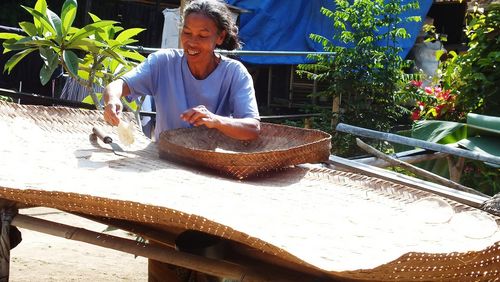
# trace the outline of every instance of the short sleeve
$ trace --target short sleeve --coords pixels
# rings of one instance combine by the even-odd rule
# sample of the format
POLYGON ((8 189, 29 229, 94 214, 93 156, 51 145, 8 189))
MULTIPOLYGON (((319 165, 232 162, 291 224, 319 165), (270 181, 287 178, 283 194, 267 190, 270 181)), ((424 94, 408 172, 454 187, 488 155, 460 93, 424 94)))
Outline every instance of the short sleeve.
POLYGON ((232 116, 235 118, 253 118, 260 119, 257 103, 255 95, 255 91, 253 83, 253 79, 243 64, 236 62, 235 65, 235 70, 233 74, 232 82, 231 87, 231 98, 230 102, 232 110, 232 116))
POLYGON ((154 96, 156 92, 157 82, 158 63, 159 59, 157 53, 152 53, 144 61, 127 73, 120 78, 128 85, 131 92, 131 97, 128 99, 133 99, 139 96, 152 95, 154 96))

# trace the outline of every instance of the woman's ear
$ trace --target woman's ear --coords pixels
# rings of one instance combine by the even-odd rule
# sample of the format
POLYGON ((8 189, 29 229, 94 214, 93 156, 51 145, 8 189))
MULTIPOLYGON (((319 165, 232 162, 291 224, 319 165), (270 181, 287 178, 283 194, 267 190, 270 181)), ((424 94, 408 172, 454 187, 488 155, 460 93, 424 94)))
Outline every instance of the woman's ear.
POLYGON ((218 36, 217 41, 216 39, 216 44, 218 45, 222 45, 223 41, 224 42, 227 35, 227 34, 226 30, 223 30, 218 36))

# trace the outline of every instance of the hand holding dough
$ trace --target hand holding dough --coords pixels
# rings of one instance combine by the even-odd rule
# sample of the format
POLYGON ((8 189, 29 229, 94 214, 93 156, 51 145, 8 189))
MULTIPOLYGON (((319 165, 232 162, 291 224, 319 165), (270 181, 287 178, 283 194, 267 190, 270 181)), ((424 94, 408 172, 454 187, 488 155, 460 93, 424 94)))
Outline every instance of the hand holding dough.
POLYGON ((120 120, 117 130, 118 132, 118 137, 121 143, 127 146, 128 146, 134 143, 134 137, 133 133, 134 127, 133 129, 133 124, 125 122, 124 120, 120 120))

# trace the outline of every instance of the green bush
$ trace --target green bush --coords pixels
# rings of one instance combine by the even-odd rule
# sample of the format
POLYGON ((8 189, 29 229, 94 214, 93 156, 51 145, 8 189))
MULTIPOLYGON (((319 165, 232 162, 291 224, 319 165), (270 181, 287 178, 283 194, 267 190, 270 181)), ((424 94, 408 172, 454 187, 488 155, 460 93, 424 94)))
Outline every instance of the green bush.
MULTIPOLYGON (((398 98, 394 93, 401 80, 405 79, 403 70, 408 67, 408 63, 399 56, 401 49, 397 44, 397 40, 410 37, 404 28, 399 27, 403 21, 419 21, 421 17, 401 17, 402 12, 420 7, 417 1, 402 5, 402 1, 394 0, 387 1, 381 0, 336 0, 336 10, 330 10, 323 7, 320 12, 334 22, 335 34, 332 40, 317 34, 311 34, 310 38, 314 41, 322 44, 324 51, 335 52, 335 56, 309 56, 317 63, 299 65, 298 73, 327 84, 328 88, 320 94, 335 98, 340 101, 340 111, 335 111, 331 113, 334 125, 336 121, 381 131, 389 131, 400 119, 407 110, 400 106, 398 98), (334 45, 334 41, 341 42, 343 46, 334 45)), ((339 133, 333 133, 333 154, 348 156, 360 153, 354 142, 354 137, 339 133)))
POLYGON ((441 83, 443 88, 456 90, 458 93, 455 103, 456 110, 462 113, 461 120, 465 120, 466 114, 471 112, 488 115, 499 116, 500 100, 500 73, 499 69, 500 57, 500 8, 499 3, 489 5, 486 11, 476 7, 473 12, 469 14, 467 18, 466 33, 468 40, 468 50, 460 55, 450 51, 447 59, 441 66, 441 83))

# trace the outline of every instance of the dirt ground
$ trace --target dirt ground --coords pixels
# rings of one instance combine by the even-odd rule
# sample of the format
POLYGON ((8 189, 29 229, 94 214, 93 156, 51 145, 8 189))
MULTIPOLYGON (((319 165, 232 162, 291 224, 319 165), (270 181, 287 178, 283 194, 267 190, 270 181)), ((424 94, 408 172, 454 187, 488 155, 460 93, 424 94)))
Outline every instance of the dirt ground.
MULTIPOLYGON (((66 239, 24 229, 20 229, 22 233, 23 241, 11 251, 10 282, 27 281, 92 281, 96 282, 105 281, 147 281, 147 259, 143 257, 137 257, 133 255, 81 242, 66 239)), ((22 209, 20 213, 47 220, 79 227, 98 232, 104 231, 108 226, 53 209, 45 208, 22 209)), ((119 229, 105 233, 135 240, 135 237, 119 229)))

